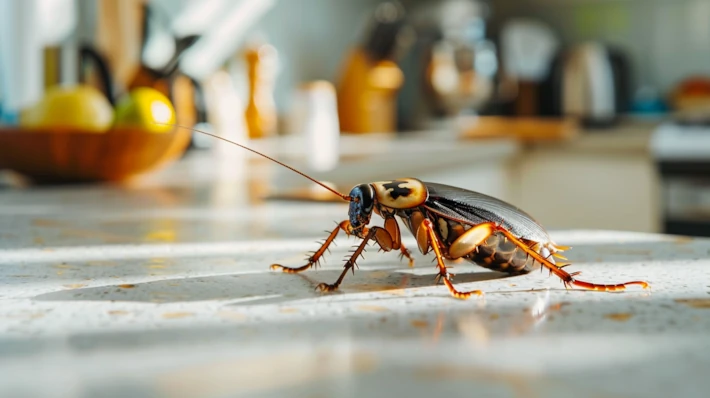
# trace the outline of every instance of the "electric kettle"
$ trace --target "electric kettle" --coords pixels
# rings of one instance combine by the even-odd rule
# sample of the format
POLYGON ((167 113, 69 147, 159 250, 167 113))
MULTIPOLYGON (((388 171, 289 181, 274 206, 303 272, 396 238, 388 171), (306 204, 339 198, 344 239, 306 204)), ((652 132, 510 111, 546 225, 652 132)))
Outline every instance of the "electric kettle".
POLYGON ((622 51, 597 42, 588 42, 574 46, 559 53, 554 60, 548 77, 542 85, 540 102, 542 115, 576 117, 583 125, 591 127, 603 127, 615 125, 622 114, 629 110, 631 100, 629 84, 630 78, 630 69, 628 59, 622 51))

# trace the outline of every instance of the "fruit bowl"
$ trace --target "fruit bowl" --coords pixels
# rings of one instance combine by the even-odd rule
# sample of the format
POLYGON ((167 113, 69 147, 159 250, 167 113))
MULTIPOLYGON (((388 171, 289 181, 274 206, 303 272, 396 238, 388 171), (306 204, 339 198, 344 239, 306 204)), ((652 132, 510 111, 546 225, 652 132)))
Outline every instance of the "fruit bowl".
POLYGON ((152 133, 136 128, 115 128, 103 133, 73 130, 69 131, 59 131, 55 129, 27 129, 0 127, 0 169, 12 170, 39 183, 64 183, 110 181, 123 181, 165 165, 181 156, 190 142, 191 132, 186 129, 175 129, 166 133, 152 133))

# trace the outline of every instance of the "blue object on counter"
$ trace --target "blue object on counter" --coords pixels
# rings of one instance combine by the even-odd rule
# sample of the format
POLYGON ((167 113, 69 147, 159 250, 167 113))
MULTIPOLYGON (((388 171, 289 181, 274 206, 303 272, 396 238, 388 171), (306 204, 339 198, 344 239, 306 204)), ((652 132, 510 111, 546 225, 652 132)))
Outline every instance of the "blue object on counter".
POLYGON ((664 113, 668 112, 668 107, 666 103, 661 99, 651 99, 647 100, 642 100, 634 101, 631 109, 633 113, 648 114, 655 114, 664 113))
POLYGON ((631 112, 638 114, 654 114, 654 115, 666 113, 668 112, 669 108, 663 98, 663 97, 655 87, 650 85, 643 85, 635 93, 631 106, 631 112))

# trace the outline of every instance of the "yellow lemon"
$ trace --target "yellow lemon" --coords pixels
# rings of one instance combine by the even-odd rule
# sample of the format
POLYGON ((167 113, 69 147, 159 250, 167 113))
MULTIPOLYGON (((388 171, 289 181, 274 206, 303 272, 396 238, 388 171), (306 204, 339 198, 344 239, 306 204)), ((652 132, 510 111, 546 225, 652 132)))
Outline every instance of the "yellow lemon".
POLYGON ((20 113, 19 124, 22 128, 47 130, 52 131, 81 131, 101 133, 106 132, 110 127, 113 121, 113 109, 107 98, 96 88, 86 85, 79 85, 75 86, 56 86, 48 89, 42 99, 31 107, 25 109, 20 113))
POLYGON ((166 133, 172 131, 174 127, 165 124, 176 124, 176 113, 172 104, 168 98, 160 92, 152 88, 146 87, 141 87, 130 91, 127 95, 123 96, 116 105, 115 114, 115 127, 128 128, 137 128, 152 133, 166 133))

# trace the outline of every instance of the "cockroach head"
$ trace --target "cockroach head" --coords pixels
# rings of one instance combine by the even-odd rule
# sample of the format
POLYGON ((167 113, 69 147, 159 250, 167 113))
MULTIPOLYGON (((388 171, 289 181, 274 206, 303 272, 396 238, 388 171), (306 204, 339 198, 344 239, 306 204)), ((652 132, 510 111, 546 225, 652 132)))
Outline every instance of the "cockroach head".
POLYGON ((372 186, 368 184, 362 184, 357 186, 356 186, 351 190, 349 195, 351 199, 349 206, 349 220, 352 227, 357 231, 369 223, 375 203, 375 192, 372 186))

